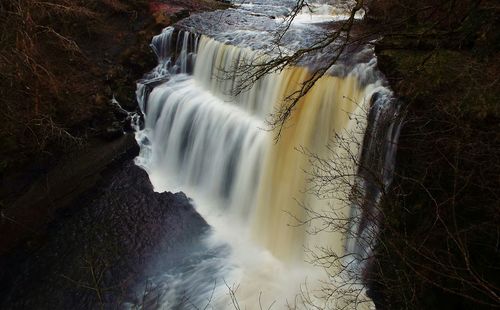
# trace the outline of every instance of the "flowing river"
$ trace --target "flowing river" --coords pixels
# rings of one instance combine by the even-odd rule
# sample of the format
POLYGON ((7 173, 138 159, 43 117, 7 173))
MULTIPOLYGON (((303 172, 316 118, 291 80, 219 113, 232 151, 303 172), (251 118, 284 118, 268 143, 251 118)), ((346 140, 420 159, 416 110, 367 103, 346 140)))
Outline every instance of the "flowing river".
MULTIPOLYGON (((251 79, 262 63, 310 46, 330 32, 333 26, 349 18, 349 8, 318 3, 298 15, 277 44, 276 36, 286 23, 285 17, 296 1, 235 1, 235 8, 191 16, 153 38, 152 46, 158 57, 158 66, 138 84, 137 96, 145 120, 136 135, 141 151, 135 162, 147 171, 156 191, 182 191, 192 198, 197 210, 212 228, 203 239, 203 248, 215 250, 219 254, 189 261, 149 280, 158 287, 165 287, 158 304, 165 309, 281 309, 285 307, 312 308, 314 304, 324 309, 348 308, 368 309, 374 306, 367 296, 363 275, 373 247, 379 218, 377 207, 381 189, 391 181, 396 142, 399 134, 399 109, 383 77, 377 70, 373 48, 366 42, 351 45, 300 100, 283 126, 269 126, 289 95, 300 90, 301 85, 309 79, 314 71, 328 63, 335 53, 336 42, 313 54, 308 54, 294 65, 270 72, 256 81, 251 79)), ((363 19, 362 11, 355 18, 363 19)))

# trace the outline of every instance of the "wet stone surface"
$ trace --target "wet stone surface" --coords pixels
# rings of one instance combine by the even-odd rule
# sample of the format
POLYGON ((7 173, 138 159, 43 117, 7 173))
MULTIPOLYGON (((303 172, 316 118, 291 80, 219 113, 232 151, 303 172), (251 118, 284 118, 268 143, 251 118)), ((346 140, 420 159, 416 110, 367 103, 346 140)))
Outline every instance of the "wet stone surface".
MULTIPOLYGON (((174 267, 190 265, 198 256, 191 254, 202 251, 201 260, 211 253, 203 248, 203 237, 209 229, 208 224, 192 207, 189 199, 182 193, 155 193, 146 172, 136 166, 130 160, 110 169, 99 187, 79 200, 78 206, 60 213, 38 246, 26 247, 7 257, 0 257, 0 309, 112 309, 121 308, 125 305, 152 305, 160 293, 153 290, 147 280, 171 272, 174 267), (145 290, 150 290, 149 294, 144 294, 145 290)), ((163 283, 163 290, 169 283, 163 283)))
MULTIPOLYGON (((290 14, 294 1, 270 1, 265 3, 257 1, 250 4, 243 1, 235 1, 236 7, 230 9, 202 13, 193 15, 176 23, 174 27, 178 30, 207 36, 225 44, 247 48, 257 51, 259 55, 265 55, 260 60, 286 55, 290 56, 299 50, 308 49, 314 46, 323 46, 324 42, 329 40, 334 33, 344 25, 347 15, 341 14, 328 20, 312 23, 308 21, 307 14, 300 14, 289 27, 286 17, 290 14)), ((352 73, 361 64, 365 64, 363 71, 368 67, 373 67, 376 62, 372 42, 377 36, 356 37, 356 32, 358 20, 356 20, 350 35, 350 42, 346 47, 341 48, 346 38, 345 33, 325 47, 311 50, 291 59, 290 64, 299 66, 308 67, 312 72, 325 66, 332 68, 328 71, 329 75, 344 77, 352 73), (331 65, 334 59, 336 64, 331 65)), ((370 77, 363 73, 360 79, 362 84, 368 84, 374 82, 380 77, 370 69, 370 77)))

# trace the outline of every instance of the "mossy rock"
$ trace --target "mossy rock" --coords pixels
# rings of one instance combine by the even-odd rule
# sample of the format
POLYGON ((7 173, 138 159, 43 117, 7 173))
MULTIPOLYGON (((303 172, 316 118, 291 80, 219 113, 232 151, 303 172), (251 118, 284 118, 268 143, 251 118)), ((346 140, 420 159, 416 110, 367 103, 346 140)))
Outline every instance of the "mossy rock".
POLYGON ((394 87, 398 95, 410 102, 417 102, 421 104, 440 104, 464 117, 483 119, 490 117, 500 117, 500 106, 497 101, 500 96, 500 87, 497 78, 498 64, 493 61, 479 61, 472 52, 438 49, 430 51, 414 50, 401 50, 391 49, 380 51, 378 55, 382 70, 391 78, 395 79, 394 87))

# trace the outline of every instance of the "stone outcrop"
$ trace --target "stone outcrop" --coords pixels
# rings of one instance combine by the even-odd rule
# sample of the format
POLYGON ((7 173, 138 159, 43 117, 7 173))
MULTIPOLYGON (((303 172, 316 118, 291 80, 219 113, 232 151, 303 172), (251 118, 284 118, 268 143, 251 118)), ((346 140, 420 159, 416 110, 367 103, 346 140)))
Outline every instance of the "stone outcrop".
POLYGON ((107 171, 96 190, 85 195, 71 208, 59 213, 45 236, 41 236, 26 247, 0 259, 1 296, 0 309, 79 309, 114 308, 125 303, 140 304, 144 302, 142 294, 148 278, 158 273, 166 272, 173 266, 179 265, 190 249, 202 249, 201 237, 209 228, 205 221, 192 207, 189 199, 182 193, 155 193, 146 173, 129 160, 107 171))

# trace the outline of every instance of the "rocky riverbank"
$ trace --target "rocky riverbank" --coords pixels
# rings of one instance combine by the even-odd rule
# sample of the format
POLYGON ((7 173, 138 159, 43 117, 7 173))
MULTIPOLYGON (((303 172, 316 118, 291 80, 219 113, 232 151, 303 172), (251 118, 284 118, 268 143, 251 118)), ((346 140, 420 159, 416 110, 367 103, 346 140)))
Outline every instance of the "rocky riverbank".
MULTIPOLYGON (((106 170, 96 189, 79 198, 71 208, 58 212, 45 234, 31 241, 28 245, 0 258, 1 297, 0 309, 115 309, 125 305, 150 306, 157 302, 163 292, 148 282, 149 278, 169 271, 174 267, 182 266, 187 259, 192 261, 195 256, 192 252, 203 251, 202 237, 209 228, 201 216, 197 214, 184 194, 160 193, 154 192, 146 172, 136 166, 130 159, 134 154, 129 154, 123 161, 106 170)), ((203 255, 209 255, 207 250, 203 255)))

